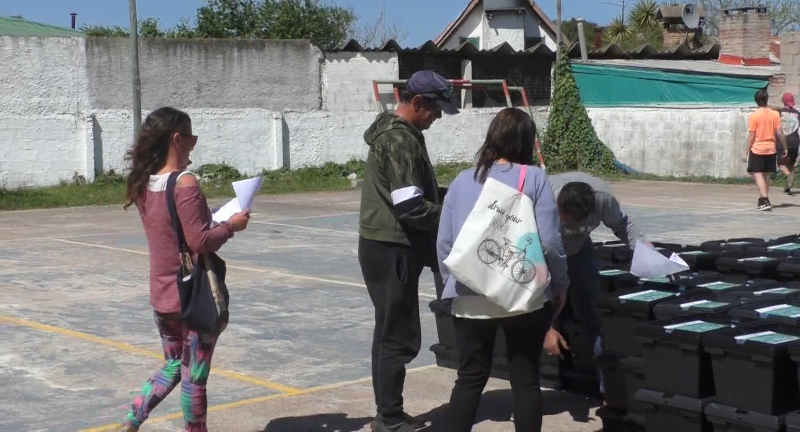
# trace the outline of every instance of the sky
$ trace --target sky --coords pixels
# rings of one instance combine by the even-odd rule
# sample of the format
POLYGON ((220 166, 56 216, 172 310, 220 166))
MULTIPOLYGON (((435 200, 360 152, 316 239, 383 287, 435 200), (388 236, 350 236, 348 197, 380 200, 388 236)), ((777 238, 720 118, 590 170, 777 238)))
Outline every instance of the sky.
MULTIPOLYGON (((27 20, 68 27, 71 21, 70 12, 77 13, 77 28, 84 24, 129 27, 128 0, 0 0, 0 16, 21 15, 27 20)), ((435 37, 451 22, 455 20, 470 0, 385 0, 387 23, 395 22, 408 31, 408 38, 401 44, 405 46, 418 46, 435 37)), ((183 16, 193 22, 197 8, 202 4, 204 0, 137 0, 138 18, 156 17, 160 20, 162 28, 174 27, 183 16)), ((605 25, 621 12, 620 0, 562 0, 562 16, 564 20, 580 16, 590 21, 605 25)), ((371 21, 377 19, 380 13, 380 0, 326 0, 352 9, 361 20, 371 21)), ((537 1, 537 3, 551 19, 555 22, 555 0, 537 1)))

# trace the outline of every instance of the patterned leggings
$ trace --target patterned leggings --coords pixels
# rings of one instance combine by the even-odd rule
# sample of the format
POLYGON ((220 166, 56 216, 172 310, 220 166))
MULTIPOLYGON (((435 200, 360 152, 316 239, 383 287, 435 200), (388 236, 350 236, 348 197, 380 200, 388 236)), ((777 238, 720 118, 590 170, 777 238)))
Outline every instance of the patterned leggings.
POLYGON ((206 414, 207 406, 206 385, 217 336, 200 334, 186 327, 181 321, 178 314, 163 314, 155 312, 155 321, 160 334, 166 362, 162 368, 144 384, 140 395, 135 399, 127 416, 128 425, 139 427, 148 417, 151 411, 181 382, 181 404, 187 431, 206 431, 206 414))

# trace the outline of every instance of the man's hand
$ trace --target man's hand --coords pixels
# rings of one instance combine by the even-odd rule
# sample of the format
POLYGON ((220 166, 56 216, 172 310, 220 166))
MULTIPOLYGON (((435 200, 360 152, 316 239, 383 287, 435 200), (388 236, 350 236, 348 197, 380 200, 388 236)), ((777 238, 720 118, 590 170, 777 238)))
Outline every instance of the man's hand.
POLYGON ((747 161, 747 155, 745 155, 741 157, 742 161, 742 162, 746 163, 747 161))
POLYGON ((562 352, 562 347, 565 351, 570 349, 566 341, 558 331, 553 328, 551 328, 546 335, 544 343, 544 348, 549 355, 558 355, 562 359, 564 358, 562 352))

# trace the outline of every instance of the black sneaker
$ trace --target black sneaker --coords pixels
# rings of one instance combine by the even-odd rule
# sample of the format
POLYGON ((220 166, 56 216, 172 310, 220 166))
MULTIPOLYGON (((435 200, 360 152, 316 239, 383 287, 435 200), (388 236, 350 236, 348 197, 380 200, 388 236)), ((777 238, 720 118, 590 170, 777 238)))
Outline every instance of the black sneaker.
POLYGON ((763 211, 767 211, 772 209, 772 207, 768 199, 769 198, 759 198, 758 203, 758 210, 763 211))
POLYGON ((415 432, 418 430, 413 426, 405 421, 399 424, 395 425, 389 425, 385 423, 379 419, 375 419, 370 425, 372 432, 415 432))
POLYGON ((784 192, 786 195, 793 196, 794 194, 790 188, 786 188, 785 190, 784 188, 784 192))
POLYGON ((426 429, 430 424, 421 418, 413 417, 405 412, 404 414, 405 420, 403 424, 389 427, 383 423, 379 416, 374 419, 370 425, 371 431, 376 432, 393 431, 397 430, 405 432, 407 430, 401 428, 405 425, 409 425, 413 431, 418 431, 426 429), (402 429, 393 429, 396 427, 400 428, 402 429))

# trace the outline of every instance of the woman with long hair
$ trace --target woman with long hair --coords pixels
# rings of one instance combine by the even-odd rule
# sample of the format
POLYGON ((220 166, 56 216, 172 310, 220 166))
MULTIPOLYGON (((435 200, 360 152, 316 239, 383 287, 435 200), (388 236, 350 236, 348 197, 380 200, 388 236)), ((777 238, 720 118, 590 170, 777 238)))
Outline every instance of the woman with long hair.
POLYGON ((507 108, 498 113, 491 123, 484 143, 477 153, 477 166, 461 173, 452 183, 444 200, 437 242, 437 253, 446 292, 451 299, 456 333, 456 344, 461 356, 458 369, 458 377, 451 395, 445 428, 449 432, 466 432, 471 431, 483 390, 490 376, 495 338, 498 328, 502 328, 506 338, 509 374, 513 397, 513 412, 516 431, 540 432, 542 424, 542 398, 539 383, 539 362, 545 337, 557 312, 563 305, 569 282, 565 255, 560 233, 560 219, 554 196, 545 173, 534 165, 534 147, 536 127, 531 117, 517 108, 507 108), (487 179, 491 178, 516 189, 522 175, 521 166, 526 166, 526 170, 523 192, 531 199, 546 263, 551 276, 551 284, 543 294, 546 298, 541 308, 528 313, 512 313, 471 290, 453 277, 444 264, 462 227, 475 206, 487 179))
POLYGON ((215 252, 237 232, 245 229, 249 220, 249 210, 238 213, 225 222, 212 227, 212 215, 196 178, 186 170, 190 163, 190 156, 199 138, 193 134, 190 117, 186 113, 166 106, 150 113, 145 120, 138 138, 126 156, 130 170, 126 180, 127 185, 125 208, 135 204, 141 217, 148 243, 150 267, 150 302, 154 310, 155 322, 160 335, 166 361, 160 370, 147 381, 133 403, 125 421, 124 430, 136 432, 154 408, 181 382, 181 405, 187 431, 206 431, 206 383, 218 334, 207 334, 191 328, 181 321, 177 277, 181 264, 177 238, 172 225, 165 193, 169 175, 179 171, 174 193, 175 204, 188 248, 195 258, 200 253, 215 252))

